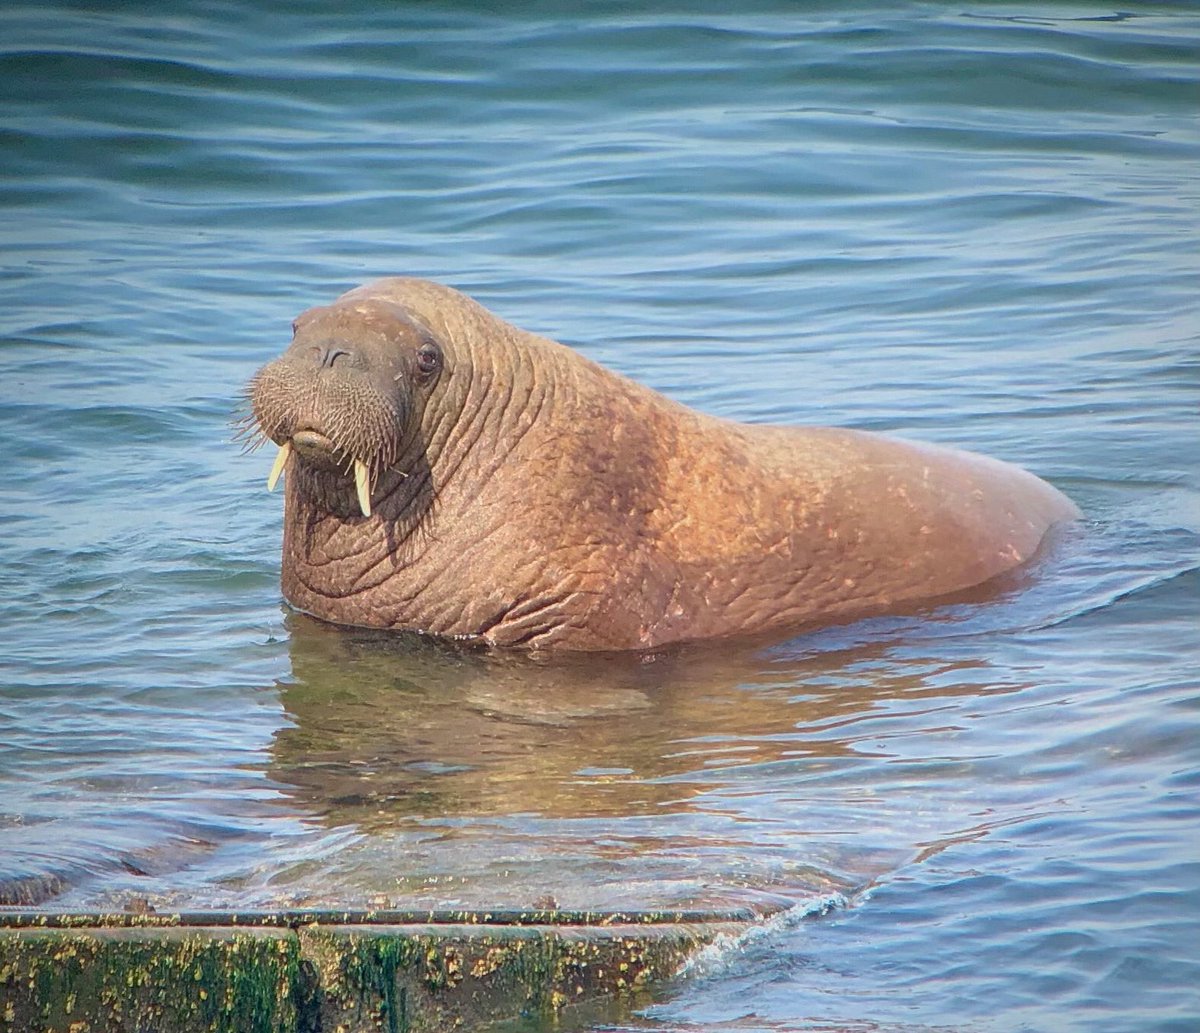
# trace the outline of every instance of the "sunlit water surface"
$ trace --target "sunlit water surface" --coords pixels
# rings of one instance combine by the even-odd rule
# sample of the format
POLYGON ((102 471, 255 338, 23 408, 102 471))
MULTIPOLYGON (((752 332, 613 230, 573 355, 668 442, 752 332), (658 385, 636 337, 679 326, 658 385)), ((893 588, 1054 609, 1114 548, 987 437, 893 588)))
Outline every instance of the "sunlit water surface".
POLYGON ((748 906, 782 913, 745 939, 706 953, 660 1002, 620 1027, 671 1031, 1200 1029, 1200 118, 1200 19, 1189 5, 988 4, 672 6, 574 5, 294 5, 268 13, 234 3, 112 4, 6 4, 0 11, 0 423, 6 464, 0 507, 0 888, 8 904, 69 908, 327 905, 526 906, 549 895, 562 907, 748 906), (281 500, 262 490, 269 460, 230 445, 230 418, 245 378, 286 343, 291 316, 359 282, 395 272, 431 276, 468 291, 512 322, 550 335, 697 408, 750 421, 837 423, 969 447, 1026 465, 1074 496, 1087 515, 1030 577, 990 603, 832 629, 773 646, 693 648, 620 661, 538 664, 468 653, 414 638, 342 633, 284 611, 277 588, 281 500))

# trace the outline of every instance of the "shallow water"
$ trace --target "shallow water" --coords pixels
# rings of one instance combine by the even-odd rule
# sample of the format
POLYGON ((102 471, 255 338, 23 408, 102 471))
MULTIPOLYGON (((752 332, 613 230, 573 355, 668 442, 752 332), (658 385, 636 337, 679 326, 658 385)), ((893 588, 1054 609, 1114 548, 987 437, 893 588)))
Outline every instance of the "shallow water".
POLYGON ((563 907, 739 904, 790 909, 745 940, 706 954, 661 1002, 620 1028, 665 1030, 1191 1030, 1200 1025, 1200 256, 1199 18, 1188 4, 1114 10, 1093 4, 829 5, 816 15, 785 5, 661 7, 544 3, 496 14, 485 5, 293 5, 286 14, 227 4, 100 4, 0 9, 0 371, 6 486, 0 501, 0 882, 7 900, 62 908, 349 903, 526 905, 549 894, 563 907), (1029 579, 994 602, 828 630, 774 646, 676 650, 647 660, 534 664, 461 652, 414 638, 340 632, 284 611, 277 588, 281 499, 261 489, 270 460, 230 445, 230 416, 249 373, 284 346, 294 314, 372 276, 430 275, 695 407, 750 421, 837 423, 975 448, 1028 466, 1075 497, 1087 515, 1029 579))

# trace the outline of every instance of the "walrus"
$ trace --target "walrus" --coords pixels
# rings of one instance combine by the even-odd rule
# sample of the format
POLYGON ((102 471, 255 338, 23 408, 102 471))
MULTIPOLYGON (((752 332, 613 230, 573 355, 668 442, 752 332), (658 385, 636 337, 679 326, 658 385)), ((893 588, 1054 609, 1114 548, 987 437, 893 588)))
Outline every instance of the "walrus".
POLYGON ((267 486, 286 473, 281 583, 284 597, 296 609, 335 624, 420 632, 530 650, 649 650, 674 642, 784 632, 909 608, 983 584, 1031 560, 1052 526, 1079 516, 1076 506, 1055 488, 1018 467, 980 455, 853 430, 742 424, 692 410, 547 338, 514 327, 453 288, 414 278, 387 278, 359 287, 296 318, 290 347, 254 375, 248 389, 247 433, 280 446, 267 486))

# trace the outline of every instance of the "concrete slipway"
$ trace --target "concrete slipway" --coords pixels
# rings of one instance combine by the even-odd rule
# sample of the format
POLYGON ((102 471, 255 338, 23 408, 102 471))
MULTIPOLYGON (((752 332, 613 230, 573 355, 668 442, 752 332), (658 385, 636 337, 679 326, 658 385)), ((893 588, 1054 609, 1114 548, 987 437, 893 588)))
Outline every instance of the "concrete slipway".
POLYGON ((224 1031, 240 1033, 385 1033, 569 1026, 592 1017, 615 1017, 644 1002, 700 947, 744 931, 763 915, 738 909, 727 911, 636 911, 617 913, 550 911, 458 912, 332 911, 69 914, 33 911, 0 911, 0 1032, 5 1033, 194 1033, 224 1031))

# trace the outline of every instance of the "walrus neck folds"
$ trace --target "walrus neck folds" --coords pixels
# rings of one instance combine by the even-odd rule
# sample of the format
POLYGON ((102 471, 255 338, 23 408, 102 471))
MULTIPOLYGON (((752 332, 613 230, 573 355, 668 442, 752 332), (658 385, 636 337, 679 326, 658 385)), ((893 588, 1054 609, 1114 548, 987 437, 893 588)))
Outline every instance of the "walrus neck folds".
POLYGON ((553 380, 532 376, 518 380, 497 374, 497 350, 504 361, 516 360, 516 347, 480 351, 467 339, 459 342, 454 362, 425 407, 422 420, 406 436, 396 461, 379 476, 374 488, 370 516, 363 516, 346 473, 291 464, 285 498, 284 587, 288 598, 307 601, 299 606, 322 617, 321 600, 348 598, 343 586, 354 585, 356 594, 367 595, 395 571, 420 565, 439 544, 431 526, 448 505, 479 497, 489 479, 501 469, 547 399, 553 380))

